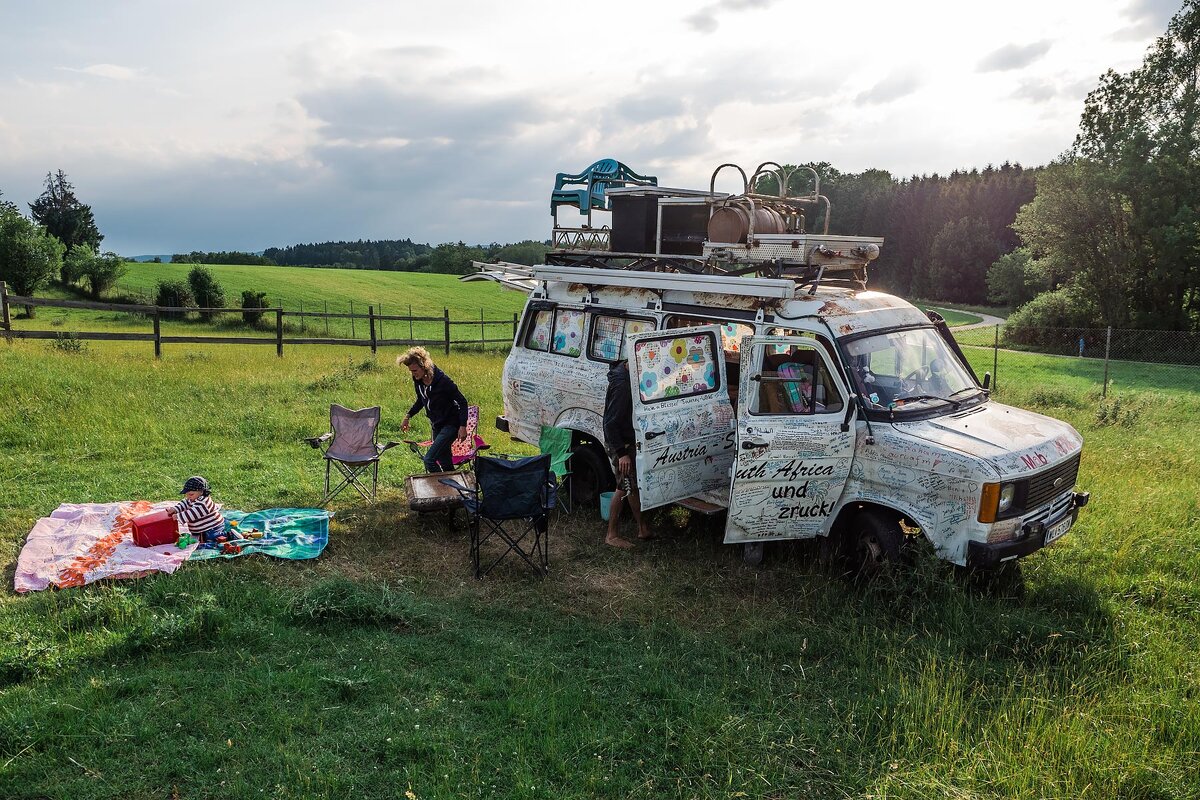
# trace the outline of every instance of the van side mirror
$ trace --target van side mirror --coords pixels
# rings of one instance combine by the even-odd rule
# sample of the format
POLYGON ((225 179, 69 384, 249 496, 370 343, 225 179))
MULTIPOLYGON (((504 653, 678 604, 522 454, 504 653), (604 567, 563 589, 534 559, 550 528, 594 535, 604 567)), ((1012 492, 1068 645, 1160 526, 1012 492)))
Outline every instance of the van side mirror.
POLYGON ((990 372, 985 372, 982 382, 982 388, 986 391, 990 390, 991 380, 992 377, 990 372))

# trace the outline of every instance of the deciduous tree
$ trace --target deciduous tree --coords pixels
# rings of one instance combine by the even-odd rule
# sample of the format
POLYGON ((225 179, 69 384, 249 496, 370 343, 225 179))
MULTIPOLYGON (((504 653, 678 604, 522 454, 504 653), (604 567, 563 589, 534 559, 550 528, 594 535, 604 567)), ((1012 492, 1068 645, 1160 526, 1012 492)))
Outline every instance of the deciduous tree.
MULTIPOLYGON (((44 227, 33 222, 22 215, 14 204, 0 201, 0 277, 16 295, 31 296, 50 281, 60 271, 64 248, 60 241, 48 233, 44 227)), ((26 311, 31 318, 34 314, 34 308, 27 305, 26 311)))

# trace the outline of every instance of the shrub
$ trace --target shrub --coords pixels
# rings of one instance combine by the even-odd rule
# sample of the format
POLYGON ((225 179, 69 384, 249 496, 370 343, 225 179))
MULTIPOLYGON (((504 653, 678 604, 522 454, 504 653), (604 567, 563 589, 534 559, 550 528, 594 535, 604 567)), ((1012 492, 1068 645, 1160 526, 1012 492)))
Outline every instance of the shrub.
MULTIPOLYGON (((155 304, 163 307, 180 308, 194 305, 194 299, 187 283, 177 280, 161 281, 157 284, 155 304)), ((180 311, 170 311, 165 314, 170 317, 181 318, 186 317, 186 312, 180 311)))
POLYGON ((126 269, 124 260, 114 252, 107 252, 100 256, 93 257, 84 267, 82 276, 88 284, 90 293, 93 298, 99 298, 101 294, 111 289, 125 273, 126 269))
MULTIPOLYGON (((223 308, 226 302, 223 289, 208 269, 197 266, 190 270, 187 280, 197 304, 202 307, 211 308, 223 308)), ((215 315, 214 313, 201 311, 199 315, 202 320, 208 322, 212 320, 215 315)))
POLYGON ((252 311, 247 309, 263 309, 267 307, 266 293, 262 292, 258 292, 250 290, 246 290, 242 292, 241 301, 241 307, 243 308, 242 319, 246 324, 254 326, 258 325, 261 321, 263 315, 263 311, 252 311))
POLYGON ((86 343, 80 339, 73 333, 68 332, 66 333, 57 333, 53 339, 49 340, 48 346, 51 350, 71 354, 80 354, 86 351, 86 343))
POLYGON ((82 244, 71 248, 63 260, 60 272, 60 279, 64 285, 72 285, 83 277, 91 263, 97 256, 96 252, 88 245, 82 244))
MULTIPOLYGON (((1103 328, 1098 308, 1089 296, 1076 287, 1065 287, 1057 290, 1040 294, 1010 316, 1003 330, 1003 343, 1034 346, 1052 351, 1070 353, 1076 352, 1079 333, 1103 328)), ((1096 343, 1087 341, 1089 347, 1096 343)))

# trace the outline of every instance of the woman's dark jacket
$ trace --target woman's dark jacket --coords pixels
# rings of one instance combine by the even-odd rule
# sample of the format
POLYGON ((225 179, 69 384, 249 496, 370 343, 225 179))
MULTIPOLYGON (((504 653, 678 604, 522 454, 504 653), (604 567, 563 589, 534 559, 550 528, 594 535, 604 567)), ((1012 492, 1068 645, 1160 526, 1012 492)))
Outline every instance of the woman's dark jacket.
POLYGON ((410 418, 416 415, 424 407, 431 423, 431 428, 435 431, 445 426, 466 427, 468 417, 468 403, 456 384, 439 368, 434 366, 434 378, 428 387, 418 379, 414 379, 414 389, 416 393, 416 401, 407 413, 410 418))

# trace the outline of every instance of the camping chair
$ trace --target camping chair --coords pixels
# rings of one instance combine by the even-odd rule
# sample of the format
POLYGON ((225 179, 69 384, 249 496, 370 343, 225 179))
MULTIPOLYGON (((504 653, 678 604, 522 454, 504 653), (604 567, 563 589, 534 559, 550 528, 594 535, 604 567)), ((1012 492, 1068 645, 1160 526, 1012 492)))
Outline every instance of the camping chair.
POLYGON ((639 175, 624 164, 614 159, 600 159, 578 174, 557 173, 551 196, 551 216, 556 217, 559 205, 577 206, 580 214, 588 216, 590 225, 592 209, 610 210, 611 206, 605 190, 610 187, 622 187, 628 184, 641 185, 657 185, 657 177, 639 175))
MULTIPOLYGON (((461 441, 456 439, 451 445, 452 464, 456 468, 465 463, 469 469, 470 464, 479 451, 485 450, 490 447, 477 433, 479 418, 479 407, 473 405, 468 407, 468 417, 466 426, 468 434, 467 439, 461 441)), ((412 452, 419 457, 423 457, 423 451, 432 445, 432 439, 419 442, 412 440, 404 440, 412 452)))
POLYGON ((382 410, 377 406, 356 410, 352 410, 333 403, 330 407, 330 432, 303 440, 315 449, 321 449, 325 464, 325 493, 318 507, 323 507, 349 485, 354 487, 364 499, 375 500, 378 481, 378 462, 382 453, 400 443, 391 441, 379 445, 376 436, 382 410), (336 467, 342 480, 331 489, 331 470, 336 467), (368 475, 371 480, 370 489, 363 482, 368 475))
POLYGON ((561 501, 560 506, 569 513, 572 503, 569 462, 571 456, 572 430, 542 425, 539 439, 539 453, 551 455, 551 477, 556 489, 557 498, 561 501))
POLYGON ((546 454, 512 460, 483 456, 475 458, 475 484, 473 488, 452 478, 443 478, 441 482, 456 489, 469 518, 471 541, 471 556, 475 577, 479 580, 510 554, 517 554, 540 578, 548 571, 548 515, 555 505, 550 476, 551 455, 546 454), (485 568, 481 566, 481 548, 492 539, 498 540, 503 549, 485 568))

